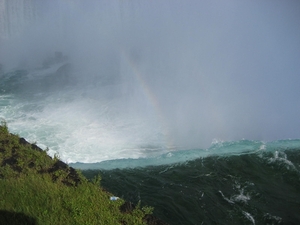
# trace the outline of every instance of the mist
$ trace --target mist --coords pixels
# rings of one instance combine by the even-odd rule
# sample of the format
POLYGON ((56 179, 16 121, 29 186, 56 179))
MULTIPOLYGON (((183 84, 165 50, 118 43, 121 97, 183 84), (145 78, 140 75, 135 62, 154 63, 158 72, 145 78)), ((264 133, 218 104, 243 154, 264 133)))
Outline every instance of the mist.
MULTIPOLYGON (((137 118, 145 123, 138 129, 150 131, 160 129, 173 146, 184 149, 209 147, 214 139, 227 141, 244 139, 270 141, 280 139, 299 138, 300 134, 300 97, 300 3, 296 1, 194 1, 190 0, 186 1, 83 1, 77 0, 35 2, 38 12, 37 19, 22 25, 18 31, 0 39, 0 62, 6 71, 16 68, 41 68, 44 60, 59 51, 66 55, 73 69, 71 85, 77 90, 78 96, 86 96, 90 99, 109 99, 113 102, 119 121, 137 118)), ((128 138, 131 134, 124 132, 117 135, 128 138)), ((98 109, 96 104, 94 109, 87 110, 93 115, 98 109)), ((75 108, 86 107, 80 98, 80 103, 75 108)), ((70 117, 76 111, 68 111, 70 117)))

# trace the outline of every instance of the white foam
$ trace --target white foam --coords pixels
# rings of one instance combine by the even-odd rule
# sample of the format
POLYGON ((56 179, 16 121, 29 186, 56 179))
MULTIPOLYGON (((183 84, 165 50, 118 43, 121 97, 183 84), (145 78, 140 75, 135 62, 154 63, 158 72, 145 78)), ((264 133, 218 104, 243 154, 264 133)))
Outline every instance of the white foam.
POLYGON ((244 192, 243 188, 240 192, 240 194, 232 196, 230 199, 233 201, 238 202, 247 203, 250 199, 250 197, 247 193, 246 195, 242 192, 244 192))
POLYGON ((233 204, 234 204, 234 201, 231 200, 224 196, 224 193, 223 195, 222 191, 219 190, 219 192, 225 201, 226 200, 228 203, 233 204))
POLYGON ((275 151, 274 154, 274 156, 269 159, 269 163, 280 163, 285 165, 287 169, 290 169, 297 170, 295 166, 291 161, 287 159, 287 155, 283 152, 279 151, 275 151))
MULTIPOLYGON (((126 96, 108 97, 104 94, 109 92, 111 87, 102 87, 101 92, 95 87, 87 86, 82 88, 67 88, 55 92, 43 93, 35 92, 33 98, 23 98, 13 95, 1 95, 0 102, 0 118, 5 119, 11 132, 16 133, 25 138, 30 142, 35 142, 45 150, 48 146, 50 155, 58 154, 63 160, 69 163, 76 162, 93 163, 117 159, 136 159, 148 157, 159 163, 168 162, 181 162, 214 154, 242 154, 242 152, 254 152, 264 149, 268 150, 274 146, 278 147, 282 143, 288 147, 288 143, 292 142, 294 146, 300 146, 299 140, 285 142, 267 143, 245 140, 225 142, 216 139, 208 149, 195 149, 190 151, 174 152, 177 148, 168 149, 168 142, 164 130, 156 116, 148 107, 145 114, 140 108, 126 107, 126 96)), ((294 165, 284 156, 276 152, 269 162, 282 162, 294 169, 294 165)), ((248 195, 236 195, 236 200, 247 201, 248 195)))
POLYGON ((126 158, 136 158, 145 157, 165 147, 165 139, 158 123, 154 117, 146 117, 142 114, 136 114, 127 112, 125 107, 123 111, 122 99, 117 99, 108 100, 105 98, 96 99, 87 97, 80 97, 76 90, 67 90, 63 92, 53 93, 45 98, 37 100, 19 101, 11 102, 6 106, 1 108, 0 116, 7 120, 9 128, 12 132, 17 133, 31 142, 37 142, 41 148, 49 147, 49 155, 59 154, 60 158, 68 162, 99 162, 107 160, 126 158))
POLYGON ((252 222, 252 224, 255 224, 255 220, 253 216, 249 213, 244 211, 241 212, 245 215, 246 218, 252 222))

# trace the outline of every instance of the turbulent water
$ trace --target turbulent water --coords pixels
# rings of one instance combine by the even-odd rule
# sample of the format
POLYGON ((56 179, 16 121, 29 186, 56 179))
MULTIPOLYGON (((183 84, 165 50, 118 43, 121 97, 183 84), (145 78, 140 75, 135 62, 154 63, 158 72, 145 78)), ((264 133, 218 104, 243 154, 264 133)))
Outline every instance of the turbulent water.
MULTIPOLYGON (((113 193, 135 203, 141 201, 142 204, 150 205, 155 207, 154 214, 170 224, 299 224, 300 220, 299 212, 300 208, 300 140, 295 140, 274 142, 267 144, 265 148, 258 149, 254 152, 248 150, 257 147, 257 143, 247 141, 233 143, 228 146, 220 147, 229 150, 246 150, 243 154, 236 154, 213 155, 180 162, 175 164, 108 170, 87 170, 83 173, 90 178, 100 173, 102 177, 102 185, 113 193)), ((190 150, 183 154, 188 158, 190 150)))
MULTIPOLYGON (((64 64, 57 63, 48 68, 30 71, 16 70, 3 75, 1 82, 0 115, 6 121, 11 131, 25 137, 30 141, 36 141, 44 148, 49 147, 49 154, 57 154, 75 168, 83 169, 86 176, 91 178, 100 173, 102 180, 101 185, 114 194, 134 203, 140 202, 144 205, 150 205, 155 208, 154 214, 170 224, 300 224, 300 139, 280 140, 269 142, 245 140, 229 141, 214 140, 209 148, 201 149, 192 149, 168 148, 162 130, 152 128, 142 132, 146 124, 141 122, 140 117, 130 117, 126 113, 118 114, 120 96, 111 96, 100 99, 93 96, 94 87, 88 85, 84 88, 77 89, 75 84, 63 83, 62 77, 53 83, 53 78, 64 64), (50 78, 52 86, 48 84, 50 78), (131 135, 124 135, 129 131, 131 135)), ((102 85, 104 94, 110 93, 104 89, 106 85, 102 85)), ((128 95, 122 95, 124 99, 128 95)))
POLYGON ((240 1, 232 0, 224 2, 187 0, 143 1, 117 1, 52 0, 47 1, 27 0, 0 0, 0 119, 6 122, 10 131, 21 136, 45 149, 49 148, 49 154, 58 156, 73 167, 84 169, 86 177, 91 177, 100 172, 103 186, 116 195, 136 203, 155 206, 154 214, 171 224, 300 224, 300 179, 299 175, 300 159, 300 124, 299 83, 300 59, 299 1, 240 1))
MULTIPOLYGON (((134 203, 141 201, 143 205, 150 205, 155 208, 154 214, 170 224, 299 224, 300 198, 300 139, 280 140, 269 142, 245 140, 233 141, 214 140, 209 148, 201 149, 192 149, 168 148, 162 130, 153 128, 140 132, 145 126, 138 117, 128 117, 129 114, 118 114, 120 95, 100 99, 93 96, 93 86, 78 89, 76 84, 63 83, 62 77, 53 83, 53 78, 64 64, 57 63, 48 68, 30 71, 22 70, 11 71, 2 75, 1 84, 0 117, 7 122, 11 131, 25 137, 30 141, 38 143, 43 148, 49 147, 49 154, 57 154, 75 168, 83 169, 86 176, 91 178, 100 173, 103 187, 116 195, 134 203), (124 123, 124 115, 132 121, 124 123), (131 132, 127 137, 126 132, 131 132), (110 138, 114 138, 111 143, 110 138)), ((105 91, 104 86, 102 94, 109 93, 105 91)))
MULTIPOLYGON (((59 70, 69 64, 65 63, 58 63, 47 69, 37 69, 32 71, 22 70, 14 70, 3 75, 1 80, 0 117, 6 121, 11 131, 17 133, 32 142, 36 142, 43 148, 48 147, 50 155, 59 154, 60 158, 68 163, 75 162, 98 162, 107 160, 131 157, 136 158, 160 154, 171 149, 166 142, 166 136, 156 117, 151 115, 152 109, 147 110, 146 114, 138 111, 142 107, 147 109, 147 105, 143 104, 137 107, 136 102, 131 103, 131 94, 126 92, 126 83, 118 84, 103 79, 100 84, 95 83, 84 85, 80 82, 80 86, 73 82, 78 82, 73 75, 72 82, 66 82, 59 70)), ((139 98, 143 99, 143 93, 139 98)))

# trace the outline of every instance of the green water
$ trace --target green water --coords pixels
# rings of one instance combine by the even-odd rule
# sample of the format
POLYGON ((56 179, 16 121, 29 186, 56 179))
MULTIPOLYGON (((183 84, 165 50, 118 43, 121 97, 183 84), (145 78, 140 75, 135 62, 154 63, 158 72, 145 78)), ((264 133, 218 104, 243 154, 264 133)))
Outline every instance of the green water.
POLYGON ((300 218, 300 149, 291 150, 226 156, 212 156, 172 165, 140 167, 141 168, 105 170, 87 170, 83 172, 87 177, 91 177, 100 172, 103 186, 114 194, 134 203, 140 201, 144 204, 155 207, 154 214, 170 224, 300 224, 300 218))

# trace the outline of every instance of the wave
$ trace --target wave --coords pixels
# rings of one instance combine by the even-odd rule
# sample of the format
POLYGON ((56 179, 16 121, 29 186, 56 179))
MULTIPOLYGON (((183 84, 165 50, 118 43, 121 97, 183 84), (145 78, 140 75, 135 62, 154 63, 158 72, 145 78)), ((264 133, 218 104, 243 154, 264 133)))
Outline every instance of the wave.
MULTIPOLYGON (((300 155, 299 140, 284 140, 265 144, 261 150, 249 150, 241 154, 236 152, 212 155, 178 163, 165 165, 151 165, 144 167, 108 169, 95 169, 83 170, 84 176, 91 178, 100 173, 102 186, 116 195, 134 203, 140 201, 144 204, 154 206, 154 214, 170 224, 299 224, 300 220, 299 214, 300 204, 299 194, 300 176, 300 155)), ((250 141, 240 141, 232 143, 222 143, 229 146, 249 146, 250 141)))
POLYGON ((275 154, 273 161, 274 160, 285 160, 281 156, 282 152, 287 150, 300 149, 300 139, 295 139, 291 140, 278 140, 271 142, 254 141, 248 140, 230 141, 232 142, 217 141, 215 140, 210 148, 206 149, 198 149, 170 151, 166 153, 151 157, 132 159, 134 158, 126 158, 122 159, 108 160, 96 163, 70 163, 69 165, 73 167, 85 170, 88 169, 99 169, 110 170, 118 168, 120 169, 129 168, 134 168, 152 166, 167 165, 184 163, 201 158, 205 158, 211 156, 217 156, 222 157, 235 155, 252 154, 263 154, 267 152, 271 152, 275 154))
MULTIPOLYGON (((41 69, 23 70, 15 70, 6 73, 1 77, 0 88, 0 118, 6 121, 10 130, 25 138, 30 142, 35 142, 43 149, 49 148, 49 155, 59 155, 62 160, 75 167, 87 169, 94 168, 108 169, 157 165, 180 163, 213 155, 235 154, 239 155, 252 152, 275 151, 274 149, 286 149, 299 146, 299 139, 291 139, 268 142, 242 139, 231 141, 213 140, 211 146, 207 148, 189 148, 184 145, 175 144, 174 139, 184 133, 182 138, 187 136, 186 128, 190 126, 192 121, 188 121, 184 127, 176 128, 172 135, 166 124, 162 122, 160 115, 162 112, 157 113, 157 107, 153 109, 153 105, 147 106, 149 96, 143 96, 143 91, 139 91, 134 95, 129 90, 135 81, 126 82, 118 77, 99 77, 97 82, 84 82, 82 74, 89 71, 72 70, 68 62, 63 61, 41 69)), ((198 136, 193 133, 191 138, 187 137, 184 142, 195 142, 195 135, 201 139, 201 131, 198 136)), ((215 129, 208 126, 207 130, 215 129)), ((180 139, 177 143, 181 143, 180 139)))

